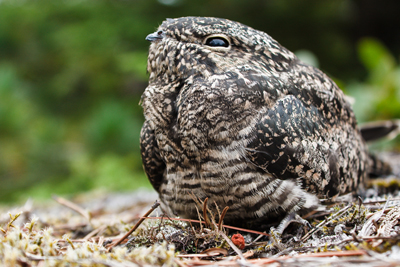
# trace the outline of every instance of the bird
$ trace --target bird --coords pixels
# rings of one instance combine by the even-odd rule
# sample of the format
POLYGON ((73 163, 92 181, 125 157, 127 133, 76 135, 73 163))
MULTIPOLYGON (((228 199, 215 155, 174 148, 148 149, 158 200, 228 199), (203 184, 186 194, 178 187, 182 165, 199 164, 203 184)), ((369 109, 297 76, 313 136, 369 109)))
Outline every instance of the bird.
POLYGON ((209 17, 183 17, 174 19, 166 19, 154 33, 149 34, 146 38, 150 43, 147 66, 149 83, 140 99, 145 119, 141 132, 140 148, 144 169, 152 185, 159 195, 162 210, 168 215, 196 219, 199 215, 193 196, 221 208, 230 207, 223 220, 226 224, 241 226, 245 225, 258 226, 268 222, 277 223, 306 213, 318 207, 321 199, 333 199, 342 194, 357 192, 364 185, 369 173, 373 171, 375 157, 371 157, 349 101, 339 87, 322 71, 299 60, 295 55, 267 34, 240 23, 226 19, 209 17))

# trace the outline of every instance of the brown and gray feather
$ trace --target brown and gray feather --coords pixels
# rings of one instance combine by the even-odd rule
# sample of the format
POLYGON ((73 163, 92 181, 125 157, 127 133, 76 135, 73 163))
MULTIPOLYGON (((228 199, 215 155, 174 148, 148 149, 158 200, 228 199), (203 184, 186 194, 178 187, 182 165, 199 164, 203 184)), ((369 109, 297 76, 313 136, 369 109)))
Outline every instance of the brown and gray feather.
POLYGON ((147 37, 151 42, 148 59, 149 84, 142 97, 145 120, 141 134, 141 148, 144 168, 152 184, 159 194, 163 208, 168 214, 197 219, 197 212, 191 194, 201 199, 208 197, 210 203, 215 203, 220 207, 230 206, 225 218, 226 223, 237 224, 241 221, 263 220, 267 221, 294 212, 305 212, 318 206, 318 198, 328 198, 356 190, 364 181, 372 163, 359 130, 352 110, 343 93, 332 80, 319 70, 302 62, 293 54, 265 33, 227 19, 192 17, 165 20, 155 33, 147 37), (229 46, 213 46, 212 38, 227 41, 229 46))

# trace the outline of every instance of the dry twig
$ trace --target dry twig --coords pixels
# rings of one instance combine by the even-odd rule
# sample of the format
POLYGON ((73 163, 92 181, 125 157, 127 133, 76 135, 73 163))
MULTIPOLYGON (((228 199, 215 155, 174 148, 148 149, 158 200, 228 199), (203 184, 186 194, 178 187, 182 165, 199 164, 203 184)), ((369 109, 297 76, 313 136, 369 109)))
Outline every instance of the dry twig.
POLYGON ((351 205, 349 205, 340 210, 336 213, 332 215, 328 218, 319 223, 317 226, 310 231, 304 236, 301 239, 302 242, 304 242, 310 238, 312 234, 319 230, 322 226, 326 225, 329 221, 340 216, 341 215, 353 206, 351 205))
POLYGON ((89 211, 85 210, 78 205, 64 198, 53 195, 52 197, 55 201, 64 206, 71 209, 72 210, 83 216, 90 224, 91 221, 91 216, 89 211))
POLYGON ((131 230, 126 233, 123 237, 114 243, 113 243, 109 246, 108 251, 109 253, 112 249, 112 248, 118 245, 124 241, 128 236, 134 232, 147 217, 149 215, 160 205, 160 202, 156 201, 146 213, 144 216, 139 219, 139 220, 131 230))

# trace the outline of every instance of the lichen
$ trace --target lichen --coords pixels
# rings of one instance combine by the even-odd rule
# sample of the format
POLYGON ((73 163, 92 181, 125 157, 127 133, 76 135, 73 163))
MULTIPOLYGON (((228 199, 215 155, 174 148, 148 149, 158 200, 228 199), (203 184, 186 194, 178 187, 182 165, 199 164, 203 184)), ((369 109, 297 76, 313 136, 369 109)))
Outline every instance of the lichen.
POLYGON ((272 228, 267 232, 270 236, 260 235, 247 229, 232 230, 226 226, 218 226, 211 215, 209 226, 176 218, 147 218, 122 244, 109 248, 137 223, 145 207, 132 205, 128 213, 126 206, 121 210, 99 210, 93 214, 89 221, 81 215, 69 212, 53 210, 27 211, 21 212, 17 209, 1 212, 0 227, 0 266, 116 266, 120 264, 128 266, 144 265, 159 266, 176 266, 184 261, 187 266, 196 261, 182 256, 188 254, 204 255, 202 260, 212 260, 212 264, 217 264, 219 260, 226 260, 237 253, 225 239, 222 233, 230 238, 239 233, 244 236, 245 244, 242 253, 248 257, 262 259, 281 256, 296 257, 301 254, 352 251, 358 252, 367 250, 373 253, 382 253, 390 259, 400 244, 400 228, 399 224, 400 212, 400 193, 394 193, 367 198, 362 201, 354 199, 352 204, 345 203, 325 204, 315 213, 307 219, 313 228, 293 222, 282 234, 272 228), (137 214, 130 217, 126 214, 137 214), (208 255, 209 251, 212 251, 212 256, 208 255), (369 233, 364 237, 362 233, 369 233))

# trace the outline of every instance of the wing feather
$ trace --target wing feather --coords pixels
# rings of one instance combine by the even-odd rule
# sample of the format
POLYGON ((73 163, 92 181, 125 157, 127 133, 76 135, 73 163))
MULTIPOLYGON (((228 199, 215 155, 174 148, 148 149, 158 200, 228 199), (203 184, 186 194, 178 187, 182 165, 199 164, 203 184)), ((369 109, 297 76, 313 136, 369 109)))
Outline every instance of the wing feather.
POLYGON ((163 174, 166 166, 160 155, 158 146, 156 141, 155 136, 154 130, 151 129, 148 121, 146 120, 143 125, 141 132, 141 137, 140 144, 143 167, 149 179, 155 190, 159 192, 159 189, 162 183, 163 179, 163 174))

